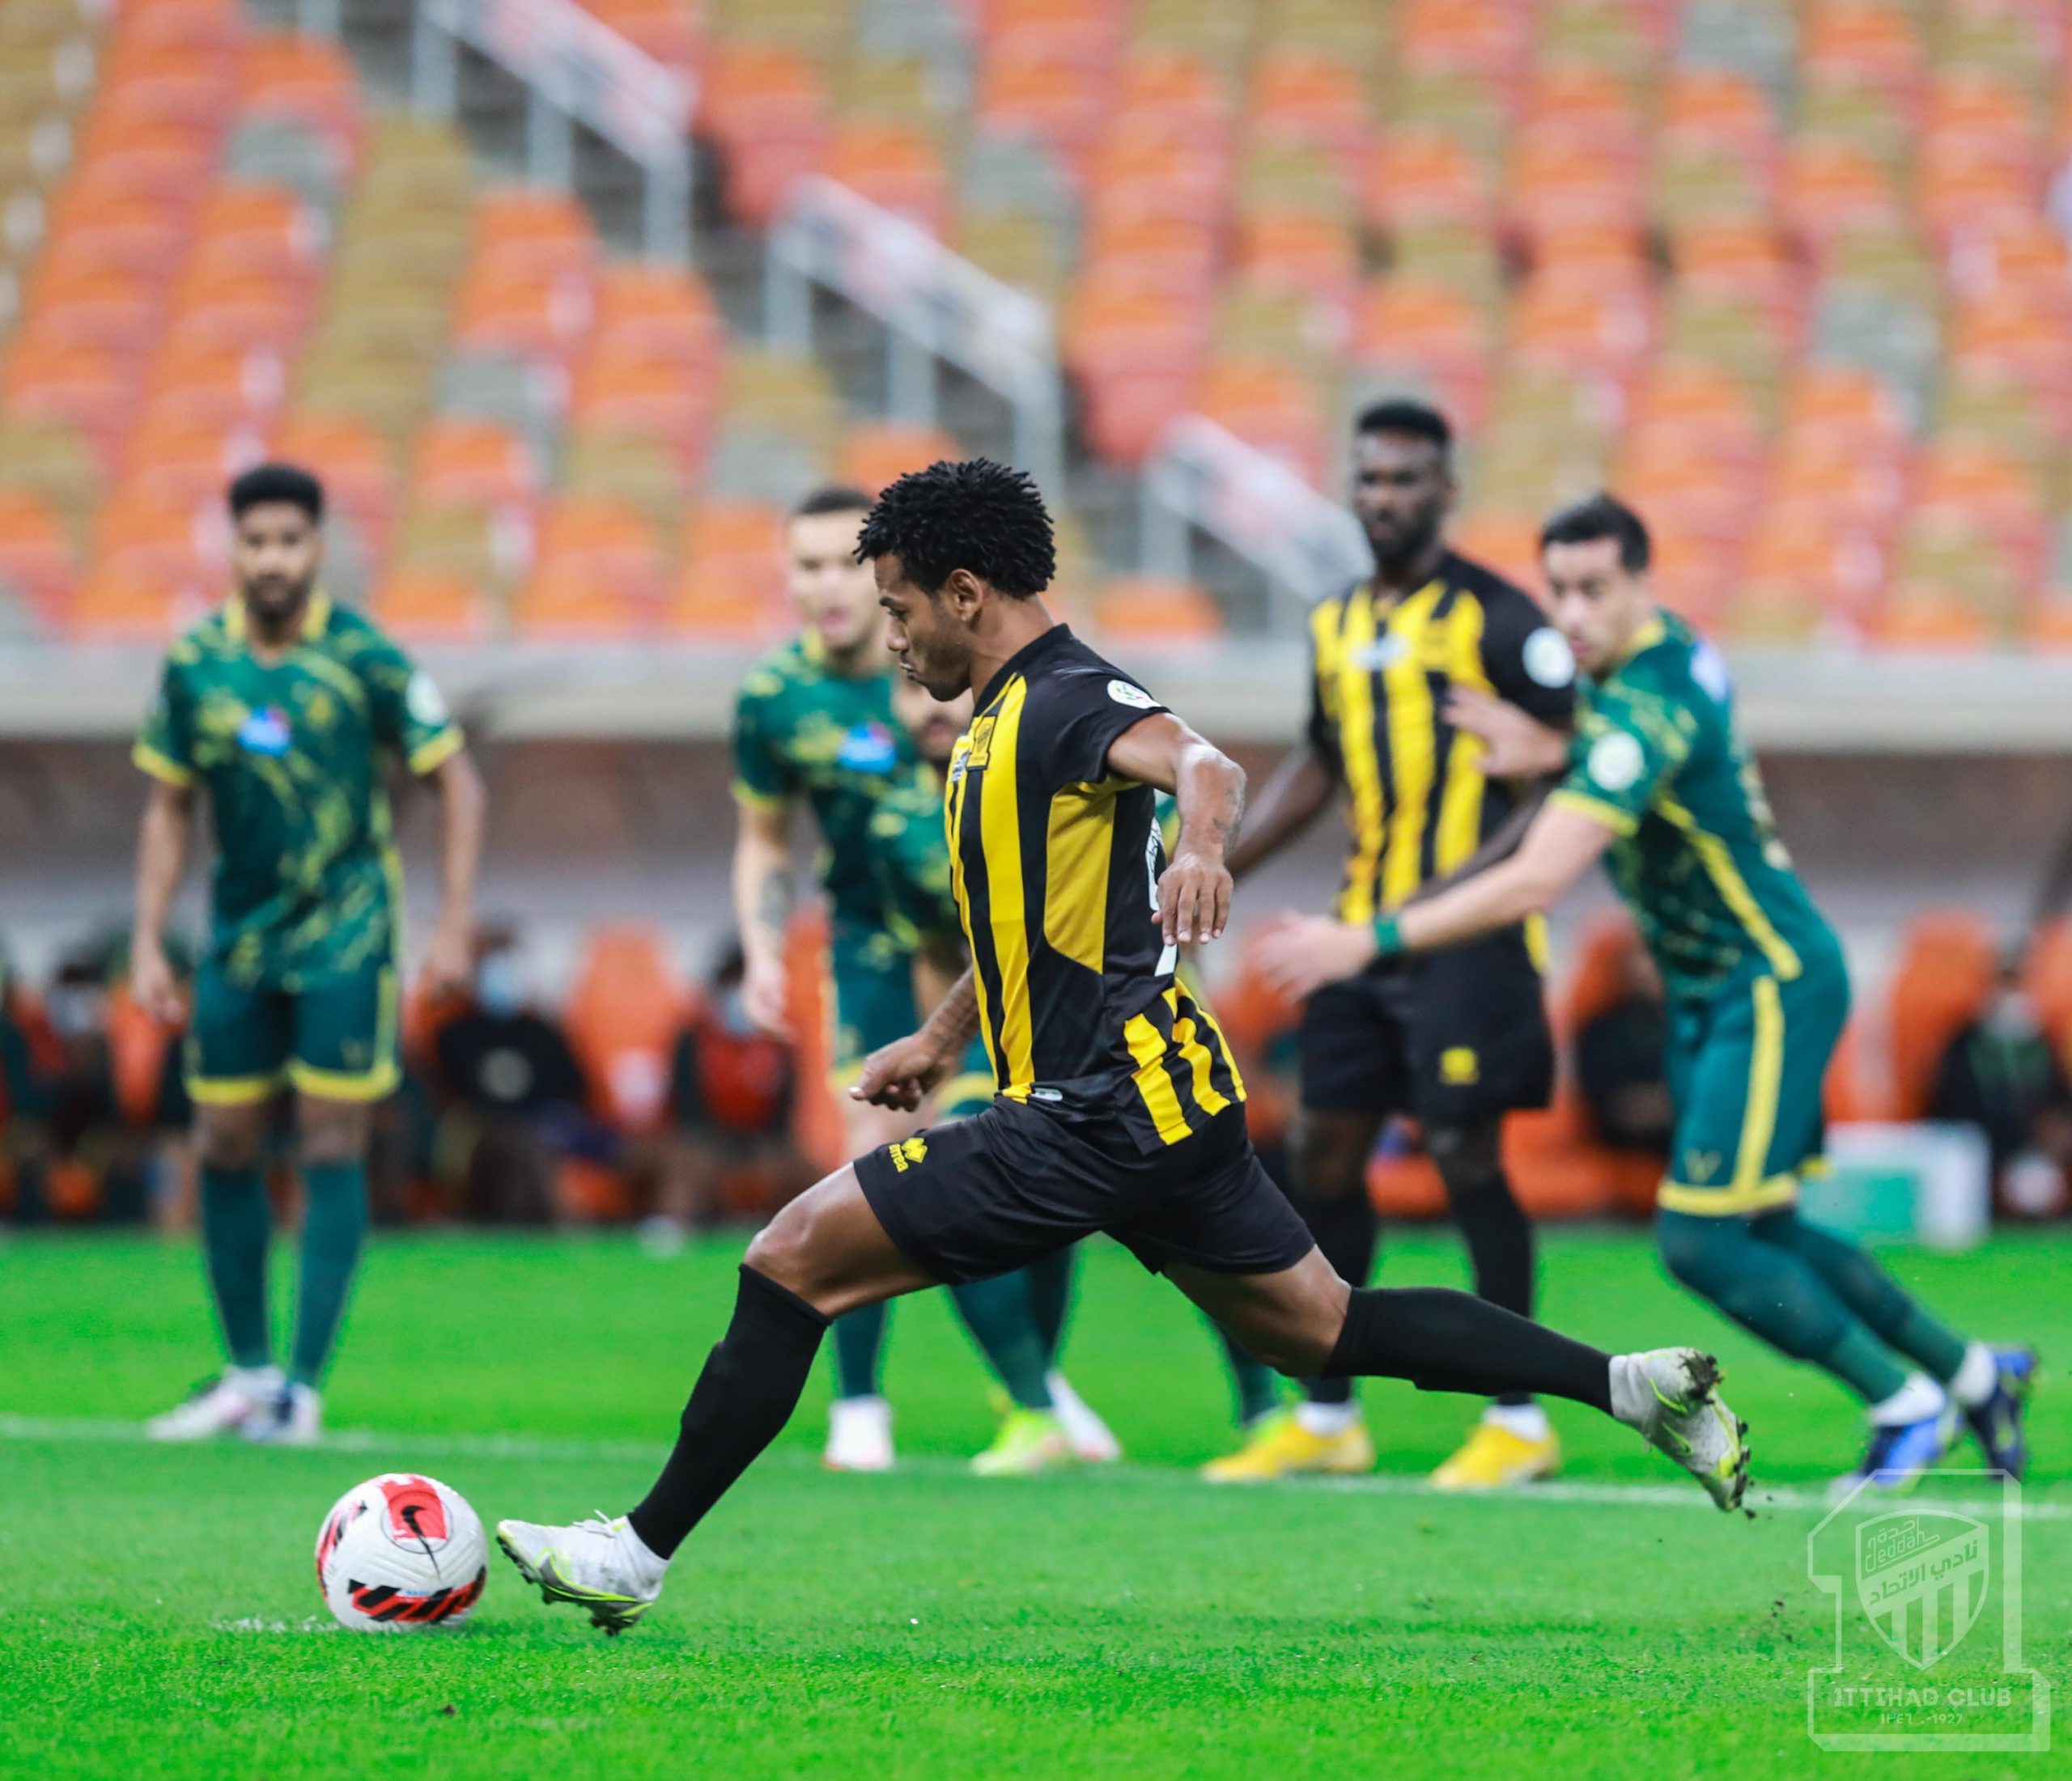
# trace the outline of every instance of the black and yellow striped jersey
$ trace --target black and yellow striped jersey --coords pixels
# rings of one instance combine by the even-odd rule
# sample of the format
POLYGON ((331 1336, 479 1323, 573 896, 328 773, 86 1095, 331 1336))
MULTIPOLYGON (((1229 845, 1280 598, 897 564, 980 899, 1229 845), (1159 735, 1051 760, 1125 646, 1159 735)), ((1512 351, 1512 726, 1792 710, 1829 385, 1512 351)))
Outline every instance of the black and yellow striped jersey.
POLYGON ((1426 585, 1390 602, 1365 583, 1321 603, 1311 614, 1312 698, 1307 738, 1344 787, 1352 843, 1336 910, 1343 920, 1363 922, 1401 904, 1424 884, 1459 867, 1514 808, 1509 789, 1483 776, 1480 740, 1447 723, 1444 706, 1454 687, 1496 693, 1547 723, 1568 724, 1574 707, 1574 661, 1565 642, 1528 594, 1491 570, 1449 552, 1426 585))
POLYGON ((957 744, 948 770, 945 812, 956 899, 970 948, 982 1028, 1000 1093, 1079 1127, 1121 1124, 1146 1153, 1179 1141, 1245 1096, 1242 1083, 1219 1028, 1175 978, 1175 955, 1152 919, 1166 854, 1150 787, 1110 774, 1107 753, 1123 732, 1164 706, 1059 625, 1017 653, 979 695, 971 727, 957 744))

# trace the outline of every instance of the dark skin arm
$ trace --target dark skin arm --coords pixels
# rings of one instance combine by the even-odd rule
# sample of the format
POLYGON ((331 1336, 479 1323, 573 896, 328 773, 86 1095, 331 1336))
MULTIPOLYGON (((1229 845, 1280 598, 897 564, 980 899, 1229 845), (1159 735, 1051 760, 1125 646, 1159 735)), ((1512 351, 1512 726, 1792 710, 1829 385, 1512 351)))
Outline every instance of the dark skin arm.
POLYGON ((1249 819, 1227 855, 1227 864, 1233 879, 1240 879, 1281 850, 1300 835, 1331 803, 1338 782, 1327 761, 1313 744, 1305 742, 1282 757, 1250 810, 1249 819))
MULTIPOLYGON (((1171 713, 1158 713, 1140 720, 1111 744, 1106 763, 1112 774, 1174 795, 1182 825, 1172 859, 1159 882, 1159 906, 1152 916, 1168 944, 1220 937, 1228 923, 1233 887, 1224 851, 1243 813, 1245 777, 1242 769, 1171 713)), ((870 1054, 850 1093, 856 1100, 911 1112, 948 1076, 979 1029, 979 1015, 974 974, 968 968, 917 1033, 870 1054)))
POLYGON ((1231 905, 1233 875, 1225 862, 1225 851, 1244 814, 1246 779, 1242 769, 1171 713, 1157 713, 1140 720, 1115 740, 1106 763, 1112 774, 1174 794, 1181 826, 1174 854, 1159 882, 1159 907, 1155 917, 1167 944, 1219 938, 1227 925, 1231 905))

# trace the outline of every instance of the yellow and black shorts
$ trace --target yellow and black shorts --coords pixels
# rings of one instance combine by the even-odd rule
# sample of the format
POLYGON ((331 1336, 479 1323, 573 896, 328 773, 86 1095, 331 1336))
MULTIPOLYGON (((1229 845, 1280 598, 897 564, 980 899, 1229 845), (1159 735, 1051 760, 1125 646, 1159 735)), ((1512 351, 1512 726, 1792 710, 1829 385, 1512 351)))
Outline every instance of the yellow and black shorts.
POLYGON ((1824 1087, 1828 1064, 1849 1011, 1847 976, 1839 960, 1815 955, 1795 978, 1782 979, 1762 964, 1743 969, 1709 996, 1671 1002, 1667 1076, 1676 1118, 1668 1176, 1658 1199, 1663 1209, 1703 1216, 1748 1216, 1793 1202, 1802 1173, 1820 1158, 1824 1145, 1824 1087))
POLYGON ((383 956, 349 969, 313 973, 297 979, 294 986, 244 986, 231 981, 217 960, 206 960, 197 970, 186 1056, 186 1084, 190 1098, 198 1106, 234 1105, 266 1100, 285 1083, 314 1097, 370 1102, 388 1096, 400 1083, 398 983, 393 960, 383 956))

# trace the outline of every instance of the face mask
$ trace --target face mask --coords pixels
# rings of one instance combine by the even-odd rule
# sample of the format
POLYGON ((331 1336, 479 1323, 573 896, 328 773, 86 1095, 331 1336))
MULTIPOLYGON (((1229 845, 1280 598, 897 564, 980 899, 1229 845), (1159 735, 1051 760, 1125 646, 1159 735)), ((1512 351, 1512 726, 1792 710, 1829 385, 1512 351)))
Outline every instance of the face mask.
POLYGON ((478 967, 476 992, 477 1001, 485 1012, 505 1019, 522 1011, 526 1003, 527 992, 523 969, 516 956, 507 951, 490 954, 478 967))
POLYGON ((2026 994, 2019 989, 2001 990, 1989 1006, 1983 1022, 1989 1031, 2005 1039, 2034 1037, 2039 1029, 2038 1020, 2026 994))

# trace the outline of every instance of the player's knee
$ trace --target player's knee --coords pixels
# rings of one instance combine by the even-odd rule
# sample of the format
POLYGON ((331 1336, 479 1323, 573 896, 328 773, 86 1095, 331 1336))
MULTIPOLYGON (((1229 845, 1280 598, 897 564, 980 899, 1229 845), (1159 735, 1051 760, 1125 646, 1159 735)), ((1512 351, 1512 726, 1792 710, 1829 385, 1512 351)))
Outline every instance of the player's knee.
POLYGON ((1658 1219, 1656 1229, 1658 1249, 1665 1268, 1679 1283, 1709 1296, 1718 1290, 1723 1273, 1730 1271, 1724 1255, 1739 1234, 1734 1222, 1665 1214, 1658 1219))
POLYGON ((358 1109, 338 1115, 312 1118, 304 1113, 299 1135, 299 1156, 305 1164, 318 1165, 357 1161, 365 1155, 368 1143, 367 1121, 358 1109))
POLYGON ((1301 1193, 1314 1201, 1333 1204, 1364 1194, 1365 1167, 1372 1138, 1363 1125, 1357 1132, 1342 1121, 1308 1115, 1299 1124, 1295 1139, 1293 1156, 1301 1193))
POLYGON ((806 1197, 790 1202, 753 1238, 743 1258, 746 1266, 802 1296, 807 1295, 811 1285, 813 1213, 806 1197))
POLYGON ((1494 1122, 1463 1125, 1433 1126, 1426 1134, 1426 1147, 1454 1205, 1487 1196, 1509 1197, 1509 1189, 1502 1168, 1499 1129, 1494 1122))
POLYGON ((206 1168, 223 1171, 244 1170, 257 1164, 261 1156, 262 1130, 257 1121, 243 1116, 242 1112, 219 1113, 205 1109, 197 1121, 196 1139, 200 1164, 206 1168))

